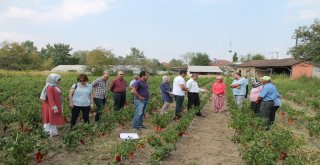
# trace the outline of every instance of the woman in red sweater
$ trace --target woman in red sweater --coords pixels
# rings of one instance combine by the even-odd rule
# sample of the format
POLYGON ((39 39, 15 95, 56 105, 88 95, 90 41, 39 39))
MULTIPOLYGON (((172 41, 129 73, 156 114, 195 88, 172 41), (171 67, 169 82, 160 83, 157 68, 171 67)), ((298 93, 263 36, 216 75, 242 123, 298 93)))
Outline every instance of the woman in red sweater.
POLYGON ((223 77, 221 76, 217 76, 216 81, 213 83, 212 88, 213 97, 214 107, 214 112, 218 112, 219 113, 224 111, 224 108, 223 110, 225 95, 226 85, 223 81, 223 77))
POLYGON ((62 115, 63 111, 62 104, 62 96, 61 89, 57 86, 59 85, 61 76, 57 74, 53 73, 48 76, 46 80, 46 84, 42 91, 40 98, 42 101, 42 112, 44 127, 44 131, 48 132, 51 138, 52 137, 58 135, 57 129, 57 125, 61 125, 64 124, 64 120, 62 115))

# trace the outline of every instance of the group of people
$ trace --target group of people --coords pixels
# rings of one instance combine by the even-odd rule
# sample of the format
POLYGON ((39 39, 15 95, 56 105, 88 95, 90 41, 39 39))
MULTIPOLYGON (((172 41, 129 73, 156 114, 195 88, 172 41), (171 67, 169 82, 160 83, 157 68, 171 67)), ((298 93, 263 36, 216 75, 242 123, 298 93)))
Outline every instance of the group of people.
MULTIPOLYGON (((81 111, 84 123, 89 123, 89 114, 93 109, 95 103, 96 109, 95 122, 99 121, 102 112, 106 104, 106 96, 108 91, 113 92, 114 106, 114 111, 120 111, 127 103, 126 97, 127 85, 123 71, 119 71, 116 78, 109 83, 109 73, 104 70, 103 75, 90 84, 87 74, 82 74, 78 75, 76 83, 72 85, 68 95, 69 105, 71 112, 71 118, 70 125, 72 129, 75 125, 81 111)), ((207 91, 199 87, 197 82, 198 78, 198 74, 192 74, 186 83, 185 79, 187 71, 183 70, 174 78, 172 88, 168 76, 163 76, 160 88, 163 103, 160 112, 162 114, 167 112, 171 104, 175 99, 175 119, 180 119, 182 115, 183 102, 186 94, 188 100, 187 107, 188 111, 194 109, 197 116, 205 117, 200 110, 200 100, 199 93, 207 91)), ((61 79, 61 75, 53 73, 46 78, 46 84, 41 93, 40 98, 42 101, 42 110, 44 129, 51 136, 58 135, 57 126, 64 124, 62 100, 62 91, 59 85, 61 79)), ((258 80, 253 83, 253 87, 250 93, 251 109, 262 117, 266 119, 269 125, 273 123, 275 116, 275 112, 281 104, 281 97, 277 91, 276 87, 271 82, 271 77, 265 76, 261 80, 261 84, 258 80)), ((149 87, 148 83, 149 73, 145 71, 141 71, 139 75, 135 75, 129 86, 133 99, 135 110, 133 121, 133 130, 139 130, 146 127, 143 123, 143 119, 149 99, 149 87)), ((220 113, 224 111, 224 106, 226 89, 226 85, 223 80, 223 76, 217 76, 215 81, 212 85, 212 89, 214 108, 214 112, 220 113)), ((234 100, 239 110, 242 110, 242 105, 248 91, 247 87, 248 83, 244 78, 242 78, 240 73, 233 74, 235 79, 230 86, 233 90, 233 94, 234 100)))
MULTIPOLYGON (((250 109, 255 113, 266 120, 268 128, 268 130, 273 123, 275 119, 276 112, 281 105, 281 96, 278 92, 277 89, 271 80, 271 77, 267 76, 263 76, 260 81, 256 78, 255 77, 252 81, 252 88, 250 92, 249 98, 250 102, 250 109)), ((237 104, 238 110, 242 110, 243 101, 244 101, 246 97, 246 93, 248 93, 248 89, 247 87, 248 83, 245 78, 241 77, 241 73, 234 73, 233 75, 234 79, 230 87, 233 88, 233 95, 236 106, 237 104)))

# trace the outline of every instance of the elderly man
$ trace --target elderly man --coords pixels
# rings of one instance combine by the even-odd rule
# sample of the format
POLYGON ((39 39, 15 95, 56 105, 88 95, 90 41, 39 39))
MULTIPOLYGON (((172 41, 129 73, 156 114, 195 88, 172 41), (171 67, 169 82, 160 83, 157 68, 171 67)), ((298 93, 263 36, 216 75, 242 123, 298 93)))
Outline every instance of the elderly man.
POLYGON ((110 87, 110 91, 114 93, 114 111, 118 111, 123 108, 126 103, 126 87, 127 85, 125 80, 124 79, 124 73, 123 71, 119 71, 116 78, 111 82, 110 87))
POLYGON ((268 125, 268 130, 272 123, 272 119, 274 119, 275 115, 276 114, 272 111, 276 111, 275 106, 275 101, 278 99, 279 95, 279 94, 275 86, 271 82, 271 77, 267 76, 265 76, 261 78, 261 82, 263 85, 263 87, 258 97, 256 102, 258 103, 261 102, 260 109, 260 114, 266 121, 268 125))
POLYGON ((244 78, 242 78, 240 73, 234 73, 233 75, 234 79, 230 87, 233 88, 232 90, 234 98, 234 100, 238 108, 238 110, 241 110, 242 108, 243 102, 245 98, 246 90, 246 83, 244 78))
POLYGON ((204 92, 205 90, 201 88, 200 89, 197 82, 198 78, 198 74, 192 74, 190 79, 187 81, 186 86, 188 90, 187 96, 188 98, 188 110, 190 110, 193 106, 199 111, 195 113, 197 114, 195 115, 205 117, 201 114, 200 110, 199 105, 200 107, 200 101, 199 92, 204 92))
POLYGON ((108 72, 106 71, 104 71, 102 77, 97 78, 92 84, 93 90, 94 90, 93 95, 93 99, 95 104, 97 108, 96 107, 96 112, 95 121, 99 121, 101 112, 102 112, 105 106, 106 100, 106 96, 109 83, 108 80, 110 76, 108 72))

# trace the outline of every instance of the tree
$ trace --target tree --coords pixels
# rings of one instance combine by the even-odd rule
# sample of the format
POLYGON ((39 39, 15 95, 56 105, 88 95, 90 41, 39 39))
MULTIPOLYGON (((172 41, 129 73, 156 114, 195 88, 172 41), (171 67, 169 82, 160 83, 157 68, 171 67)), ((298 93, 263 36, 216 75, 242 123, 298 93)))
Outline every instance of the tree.
POLYGON ((192 65, 207 66, 209 65, 210 61, 209 56, 205 53, 195 53, 195 56, 192 57, 190 64, 192 65))
POLYGON ((237 52, 235 52, 232 58, 232 62, 238 62, 239 58, 238 60, 237 52))
POLYGON ((253 55, 251 56, 251 60, 265 60, 266 59, 264 55, 262 54, 258 54, 260 53, 253 55))
POLYGON ((46 47, 41 49, 40 54, 41 52, 41 57, 45 59, 52 58, 54 66, 55 65, 68 65, 77 64, 79 63, 79 59, 72 57, 70 53, 72 49, 70 46, 70 45, 60 43, 52 45, 48 44, 47 43, 46 47))
POLYGON ((139 65, 141 61, 146 59, 146 58, 143 51, 141 51, 137 48, 134 47, 130 48, 131 52, 125 57, 124 62, 125 65, 139 65))
POLYGON ((294 58, 299 59, 308 60, 316 62, 320 62, 320 21, 317 19, 315 19, 313 24, 309 26, 301 26, 297 29, 296 29, 292 38, 296 40, 296 45, 290 49, 290 51, 294 58))
POLYGON ((72 55, 73 57, 78 59, 79 60, 79 64, 81 65, 85 65, 86 64, 89 52, 90 51, 86 51, 80 50, 79 51, 75 51, 72 55))
POLYGON ((111 50, 106 50, 102 48, 96 48, 88 53, 88 56, 86 64, 87 65, 86 70, 94 74, 95 75, 101 75, 103 71, 109 69, 110 67, 110 65, 114 65, 116 63, 116 59, 114 55, 111 50))
POLYGON ((196 54, 197 53, 189 52, 187 53, 186 53, 182 55, 181 54, 181 58, 185 61, 183 62, 187 65, 189 65, 192 59, 196 54))
POLYGON ((178 60, 174 58, 171 60, 170 59, 169 65, 170 63, 170 67, 180 67, 184 66, 184 62, 182 60, 178 59, 178 60))
POLYGON ((240 56, 240 61, 242 62, 246 62, 251 60, 251 56, 252 56, 250 53, 244 56, 240 56))

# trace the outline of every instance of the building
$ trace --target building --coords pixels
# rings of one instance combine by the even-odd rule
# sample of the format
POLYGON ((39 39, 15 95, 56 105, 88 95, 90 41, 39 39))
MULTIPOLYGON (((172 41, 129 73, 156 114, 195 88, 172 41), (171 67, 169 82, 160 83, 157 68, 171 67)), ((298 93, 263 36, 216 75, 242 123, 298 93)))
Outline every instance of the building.
POLYGON ((320 79, 320 66, 312 63, 299 60, 292 58, 288 58, 284 59, 280 59, 260 60, 254 60, 246 62, 243 63, 238 65, 234 65, 234 71, 237 72, 241 73, 242 76, 253 77, 260 77, 264 75, 280 74, 284 74, 289 76, 292 78, 298 78, 302 76, 311 77, 319 77, 320 79))
POLYGON ((57 66, 50 71, 54 72, 74 72, 81 73, 85 72, 85 65, 59 65, 57 66))
POLYGON ((200 75, 216 75, 221 74, 224 72, 217 66, 188 66, 188 74, 191 74, 196 73, 200 75))

